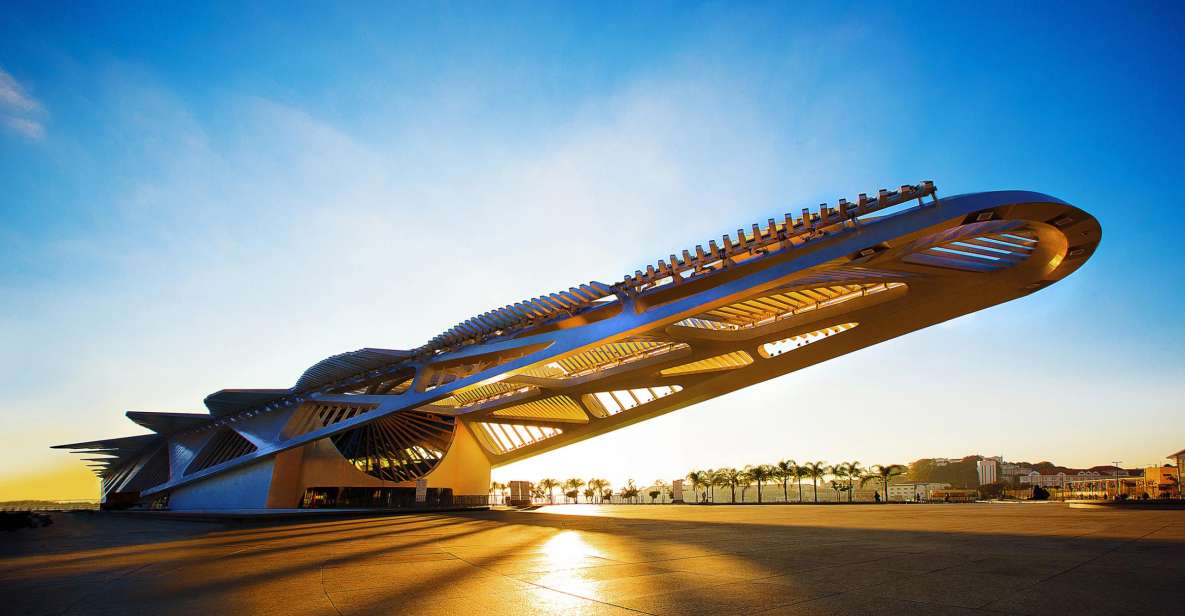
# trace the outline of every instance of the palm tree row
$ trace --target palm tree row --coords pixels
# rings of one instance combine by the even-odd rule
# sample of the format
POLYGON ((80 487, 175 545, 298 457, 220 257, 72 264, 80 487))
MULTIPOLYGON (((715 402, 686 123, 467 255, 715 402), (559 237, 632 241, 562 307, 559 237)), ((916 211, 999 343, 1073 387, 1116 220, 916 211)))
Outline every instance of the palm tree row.
MULTIPOLYGON (((823 461, 810 461, 799 463, 789 458, 773 464, 753 465, 739 469, 726 467, 718 469, 694 470, 685 476, 691 485, 694 500, 701 502, 715 502, 715 488, 728 489, 731 502, 737 502, 737 490, 741 490, 741 502, 745 501, 745 492, 751 487, 756 486, 758 504, 763 502, 765 484, 781 482, 784 502, 790 502, 789 486, 791 481, 797 484, 798 502, 804 502, 804 481, 810 479, 813 502, 819 502, 818 491, 820 482, 833 490, 837 502, 846 491, 847 502, 852 502, 855 489, 874 481, 880 490, 877 494, 878 499, 887 494, 887 488, 893 478, 905 473, 908 468, 899 464, 876 465, 866 468, 858 461, 846 462, 830 465, 823 461), (824 480, 828 477, 833 479, 828 483, 824 480)), ((599 478, 585 479, 573 478, 563 481, 545 477, 532 485, 532 496, 537 499, 546 498, 550 504, 555 504, 555 491, 558 487, 570 502, 579 503, 581 494, 587 503, 603 503, 612 499, 614 493, 610 481, 599 478)), ((622 501, 636 502, 643 492, 630 480, 618 493, 622 501)), ((669 488, 662 480, 656 482, 648 493, 652 503, 669 488)), ((504 494, 509 486, 499 482, 491 482, 490 494, 504 494)))
POLYGON ((818 486, 829 476, 833 478, 830 483, 838 502, 841 493, 847 492, 847 501, 852 502, 856 485, 862 488, 869 482, 878 482, 881 491, 876 494, 879 499, 894 477, 904 474, 908 468, 899 464, 875 465, 866 469, 859 461, 846 462, 830 465, 823 461, 810 461, 799 463, 789 458, 773 464, 747 466, 742 469, 729 468, 694 470, 685 476, 691 485, 695 500, 702 502, 714 502, 716 487, 729 489, 732 502, 736 502, 737 488, 741 490, 743 502, 745 491, 755 483, 757 490, 757 503, 763 502, 763 487, 768 482, 782 483, 784 502, 790 502, 789 485, 791 481, 796 482, 799 503, 804 501, 803 483, 807 479, 811 480, 813 501, 818 502, 818 486))
MULTIPOLYGON (((550 504, 555 504, 555 491, 558 487, 569 501, 578 503, 582 494, 588 504, 609 501, 614 495, 610 482, 606 479, 596 478, 585 480, 581 478, 572 478, 562 481, 552 478, 544 478, 532 484, 532 497, 536 499, 546 498, 550 504)), ((631 479, 626 486, 622 488, 620 495, 623 500, 635 500, 642 494, 631 479)), ((493 481, 490 486, 490 494, 504 497, 510 486, 504 483, 493 481)), ((665 487, 666 483, 659 481, 656 486, 665 487)))

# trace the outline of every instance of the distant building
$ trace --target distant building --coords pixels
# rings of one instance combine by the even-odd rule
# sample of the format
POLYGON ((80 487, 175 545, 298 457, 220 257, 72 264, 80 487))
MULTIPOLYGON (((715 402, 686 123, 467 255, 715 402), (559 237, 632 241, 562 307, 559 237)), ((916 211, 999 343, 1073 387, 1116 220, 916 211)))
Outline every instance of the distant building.
POLYGON ((670 486, 672 503, 680 503, 684 502, 683 489, 683 479, 673 479, 670 486))
POLYGON ((1020 476, 1020 483, 1024 485, 1029 485, 1040 486, 1045 488, 1052 487, 1062 487, 1066 481, 1067 475, 1063 472, 1051 472, 1043 473, 1033 470, 1029 474, 1020 476))
POLYGON ((1039 472, 1034 470, 1025 475, 1019 475, 1019 483, 1023 485, 1036 485, 1047 488, 1064 488, 1069 481, 1078 482, 1092 480, 1123 478, 1131 477, 1132 473, 1125 469, 1117 469, 1112 466, 1097 466, 1089 469, 1065 472, 1066 471, 1057 471, 1039 472))
POLYGON ((1017 482, 1018 478, 1023 475, 1027 475, 1034 470, 1030 467, 1021 464, 1004 462, 999 465, 1000 476, 1006 481, 1017 482))
POLYGON ((510 481, 508 485, 510 492, 509 504, 516 506, 525 506, 531 504, 531 491, 532 485, 530 481, 517 480, 515 481, 510 481))
POLYGON ((1148 467, 1144 469, 1143 478, 1143 492, 1148 494, 1149 498, 1181 498, 1181 489, 1179 481, 1179 468, 1167 465, 1159 467, 1148 467))
POLYGON ((1064 496, 1073 499, 1102 499, 1111 500, 1121 495, 1127 498, 1138 498, 1142 492, 1142 478, 1132 477, 1101 477, 1090 479, 1080 479, 1071 477, 1066 479, 1062 487, 1064 496))
POLYGON ((987 458, 977 461, 977 469, 979 484, 984 485, 998 482, 998 477, 999 457, 995 458, 987 458))
MULTIPOLYGON (((1184 449, 1173 454, 1171 454, 1166 458, 1173 460, 1177 471, 1177 482, 1178 486, 1184 486, 1185 482, 1182 482, 1182 468, 1185 463, 1185 449, 1184 449)), ((1178 496, 1181 496, 1180 491, 1178 496)))
POLYGON ((919 482, 915 483, 909 483, 889 484, 887 491, 887 497, 889 501, 904 502, 923 502, 928 500, 932 491, 950 488, 950 484, 946 483, 930 482, 919 482))

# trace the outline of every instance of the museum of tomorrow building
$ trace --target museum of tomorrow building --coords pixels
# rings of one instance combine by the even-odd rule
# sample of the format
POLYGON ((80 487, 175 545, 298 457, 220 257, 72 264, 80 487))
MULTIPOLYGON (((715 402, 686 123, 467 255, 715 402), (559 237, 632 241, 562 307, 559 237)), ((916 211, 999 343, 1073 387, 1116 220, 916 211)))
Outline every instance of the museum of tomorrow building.
POLYGON ((329 357, 308 368, 292 387, 281 389, 224 389, 205 398, 208 414, 128 412, 126 417, 154 433, 58 446, 92 455, 107 506, 138 505, 181 510, 318 507, 399 507, 418 501, 445 505, 485 503, 492 468, 593 437, 1042 289, 1075 271, 1096 250, 1102 230, 1094 217, 1056 198, 1035 192, 999 191, 938 198, 933 182, 924 182, 767 221, 663 259, 611 285, 594 282, 476 315, 412 350, 368 348, 329 357))

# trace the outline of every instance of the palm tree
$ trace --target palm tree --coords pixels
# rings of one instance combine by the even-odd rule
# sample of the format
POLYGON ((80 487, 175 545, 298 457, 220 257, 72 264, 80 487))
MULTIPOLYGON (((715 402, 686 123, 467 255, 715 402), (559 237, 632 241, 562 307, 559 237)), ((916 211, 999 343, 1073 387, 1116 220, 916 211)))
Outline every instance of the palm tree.
POLYGON ((794 469, 798 464, 793 460, 785 459, 778 462, 775 466, 777 473, 777 478, 780 479, 784 490, 784 500, 789 503, 788 490, 788 484, 790 479, 794 477, 794 469))
POLYGON ((603 498, 602 496, 604 492, 610 485, 607 480, 599 478, 594 478, 589 480, 587 484, 594 492, 597 497, 603 502, 603 498))
POLYGON ((715 470, 714 479, 721 487, 726 487, 730 488, 731 494, 731 502, 736 503, 736 487, 740 484, 741 476, 741 472, 734 468, 727 467, 715 470))
POLYGON ((593 503, 594 499, 598 492, 595 488, 591 487, 586 487, 583 491, 583 495, 585 496, 588 503, 593 503))
POLYGON ((506 484, 500 483, 502 482, 492 481, 490 488, 490 495, 501 494, 507 488, 506 484))
POLYGON ((707 477, 704 471, 698 470, 694 470, 689 472, 686 476, 692 486, 696 499, 699 500, 699 489, 704 488, 704 500, 706 500, 706 489, 707 477))
POLYGON ((832 487, 836 494, 836 499, 839 503, 839 493, 846 489, 846 483, 842 482, 849 477, 850 469, 849 464, 845 462, 834 464, 830 469, 830 473, 833 477, 832 483, 832 487), (836 487, 836 483, 840 483, 840 487, 836 487))
POLYGON ((905 473, 909 470, 906 466, 898 464, 890 464, 888 465, 874 465, 868 469, 870 471, 861 479, 861 487, 868 481, 873 480, 880 480, 884 492, 884 501, 888 500, 887 488, 892 478, 905 473))
POLYGON ((821 461, 815 461, 803 465, 806 470, 806 475, 812 479, 814 502, 818 503, 817 492, 817 484, 827 473, 827 468, 825 462, 821 461))
POLYGON ((712 469, 707 469, 703 471, 705 478, 705 502, 714 502, 714 491, 719 479, 719 471, 712 469))
POLYGON ((866 469, 864 469, 859 461, 853 461, 846 464, 846 475, 848 482, 848 501, 852 502, 854 490, 853 481, 859 478, 865 473, 866 469))
POLYGON ((797 489, 800 503, 804 502, 803 501, 802 480, 810 475, 809 474, 805 465, 795 464, 792 471, 797 483, 797 489))
POLYGON ((847 464, 843 462, 834 464, 829 467, 827 472, 835 479, 842 479, 846 477, 847 469, 847 464))
POLYGON ((728 468, 723 468, 713 472, 713 491, 712 501, 715 502, 714 495, 714 487, 729 487, 734 479, 730 473, 738 472, 734 469, 728 468))
POLYGON ((762 504, 762 491, 763 483, 772 479, 775 477, 775 469, 769 465, 761 464, 748 469, 748 475, 757 485, 757 502, 762 504))
MULTIPOLYGON (((570 493, 574 492, 578 495, 580 490, 585 484, 585 480, 578 478, 570 478, 564 482, 563 487, 566 491, 566 493, 570 493)), ((578 497, 572 496, 573 500, 578 503, 578 497)))
POLYGON ((737 472, 736 483, 741 486, 742 491, 741 502, 745 502, 745 493, 753 481, 751 471, 751 467, 747 467, 743 470, 737 472))
POLYGON ((561 486, 560 481, 550 478, 544 478, 539 481, 539 487, 548 492, 549 503, 554 505, 554 489, 561 486))

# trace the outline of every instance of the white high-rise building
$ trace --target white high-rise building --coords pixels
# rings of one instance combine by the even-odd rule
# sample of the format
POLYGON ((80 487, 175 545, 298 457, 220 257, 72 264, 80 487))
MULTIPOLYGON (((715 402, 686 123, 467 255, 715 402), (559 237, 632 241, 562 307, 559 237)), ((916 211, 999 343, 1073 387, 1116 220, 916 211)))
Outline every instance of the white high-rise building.
POLYGON ((994 483, 998 480, 998 469, 999 463, 997 458, 985 458, 977 462, 977 468, 979 484, 982 485, 994 483))

